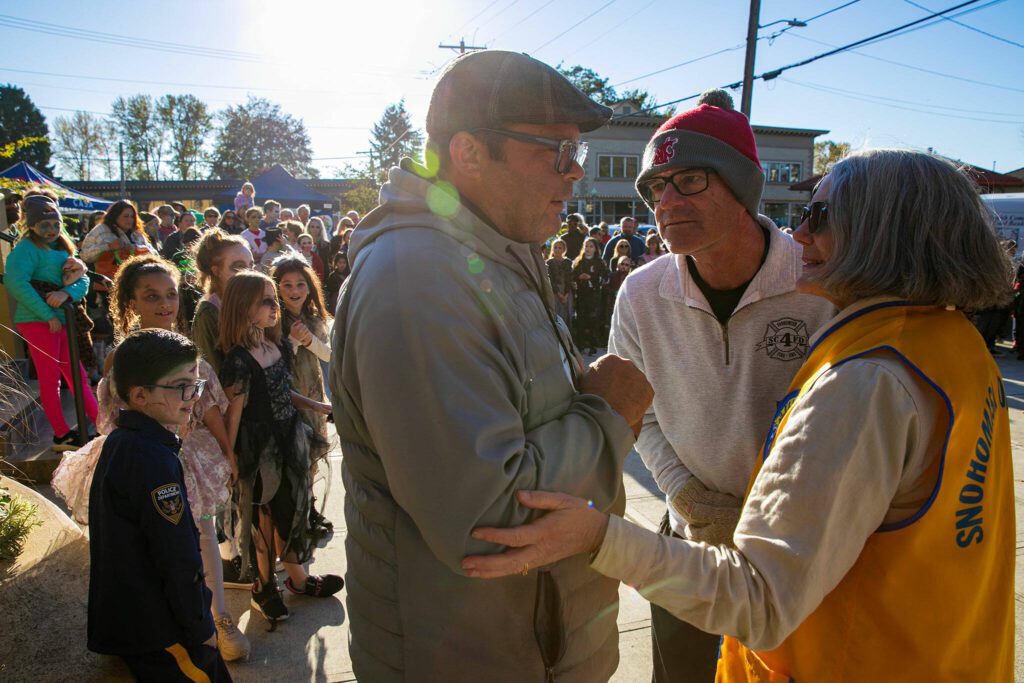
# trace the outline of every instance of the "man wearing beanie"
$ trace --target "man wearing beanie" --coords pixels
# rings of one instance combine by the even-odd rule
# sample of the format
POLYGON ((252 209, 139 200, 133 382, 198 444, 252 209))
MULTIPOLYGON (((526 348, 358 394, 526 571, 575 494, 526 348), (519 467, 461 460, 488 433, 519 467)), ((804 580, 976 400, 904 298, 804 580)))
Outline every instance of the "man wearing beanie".
MULTIPOLYGON (((777 403, 806 355, 808 338, 835 313, 827 301, 794 291, 802 267, 800 247, 758 211, 764 180, 752 130, 745 116, 733 109, 730 95, 718 89, 704 94, 699 105, 666 121, 647 144, 636 186, 641 196, 654 211, 658 228, 671 254, 631 274, 620 288, 612 320, 609 351, 634 361, 656 390, 636 447, 666 498, 668 508, 661 532, 712 544, 730 544, 745 490, 777 403)), ((714 681, 719 634, 706 634, 652 604, 652 642, 655 682, 714 681)))
POLYGON ((538 517, 516 499, 520 489, 568 490, 617 515, 625 508, 621 469, 651 398, 649 384, 632 364, 608 355, 586 369, 563 324, 553 313, 553 297, 539 245, 558 231, 561 210, 583 172, 584 147, 579 134, 604 126, 611 111, 589 99, 551 67, 522 54, 487 49, 455 58, 436 83, 427 116, 428 147, 426 165, 405 158, 380 190, 381 205, 361 220, 347 252, 352 271, 338 302, 329 382, 344 459, 348 609, 354 675, 365 681, 595 682, 608 680, 617 667, 617 582, 596 574, 583 556, 540 567, 523 564, 519 575, 490 582, 469 577, 461 564, 466 555, 501 552, 502 547, 477 540, 470 534, 478 526, 514 526, 538 517))

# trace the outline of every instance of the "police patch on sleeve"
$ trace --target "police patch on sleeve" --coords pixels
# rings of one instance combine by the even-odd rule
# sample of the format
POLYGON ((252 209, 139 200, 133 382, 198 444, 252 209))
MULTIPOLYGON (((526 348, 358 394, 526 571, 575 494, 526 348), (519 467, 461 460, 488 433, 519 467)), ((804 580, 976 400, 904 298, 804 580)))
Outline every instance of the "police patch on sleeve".
POLYGON ((178 524, 183 514, 185 504, 181 485, 177 483, 170 483, 158 487, 151 492, 154 505, 159 514, 173 524, 178 524))

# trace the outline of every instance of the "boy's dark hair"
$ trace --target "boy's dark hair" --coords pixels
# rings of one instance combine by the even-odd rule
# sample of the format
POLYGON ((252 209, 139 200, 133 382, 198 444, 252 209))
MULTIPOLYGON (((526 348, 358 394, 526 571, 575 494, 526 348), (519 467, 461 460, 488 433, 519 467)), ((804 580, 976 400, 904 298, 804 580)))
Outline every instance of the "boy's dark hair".
POLYGON ((119 397, 128 405, 131 387, 155 384, 163 377, 179 367, 196 363, 198 356, 198 349, 192 341, 181 334, 163 329, 150 328, 137 331, 127 336, 115 350, 113 365, 113 378, 119 397))

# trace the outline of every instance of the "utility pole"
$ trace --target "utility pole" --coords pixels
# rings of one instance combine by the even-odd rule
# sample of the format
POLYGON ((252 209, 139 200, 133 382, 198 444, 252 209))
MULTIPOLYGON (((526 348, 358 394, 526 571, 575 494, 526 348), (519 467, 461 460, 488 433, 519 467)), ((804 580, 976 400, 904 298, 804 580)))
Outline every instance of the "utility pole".
POLYGON ((122 199, 127 198, 124 165, 124 154, 123 143, 119 143, 119 153, 120 175, 120 196, 122 199))
POLYGON ((746 115, 749 121, 751 114, 752 93, 757 37, 759 26, 759 20, 760 0, 751 0, 748 26, 744 72, 742 89, 741 108, 742 113, 746 115))
POLYGON ((467 50, 479 50, 486 49, 486 46, 466 46, 465 43, 464 38, 461 38, 458 45, 451 45, 439 44, 437 48, 444 49, 449 49, 458 50, 460 54, 465 54, 467 50))

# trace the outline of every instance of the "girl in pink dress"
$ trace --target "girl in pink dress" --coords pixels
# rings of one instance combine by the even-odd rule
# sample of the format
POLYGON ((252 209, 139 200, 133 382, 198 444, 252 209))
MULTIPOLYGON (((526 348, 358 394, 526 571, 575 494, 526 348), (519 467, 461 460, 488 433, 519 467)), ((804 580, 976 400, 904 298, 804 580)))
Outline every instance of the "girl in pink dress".
MULTIPOLYGON (((200 548, 207 584, 213 594, 213 612, 222 656, 227 661, 249 657, 249 642, 233 623, 225 604, 222 568, 213 517, 229 503, 231 485, 237 476, 236 457, 227 435, 223 414, 229 404, 215 372, 207 362, 201 359, 198 364, 199 378, 207 381, 204 390, 194 407, 192 420, 185 433, 178 434, 182 441, 180 453, 188 498, 200 536, 200 548)), ((125 261, 117 273, 111 297, 111 314, 117 339, 122 338, 136 328, 159 328, 173 330, 178 320, 179 308, 179 271, 172 263, 152 255, 141 255, 125 261)), ((74 518, 82 523, 88 523, 89 492, 94 470, 107 434, 114 429, 119 409, 124 407, 117 395, 109 373, 116 350, 107 357, 104 376, 99 385, 101 400, 98 427, 102 435, 80 449, 65 454, 53 477, 52 486, 68 505, 74 518)))

